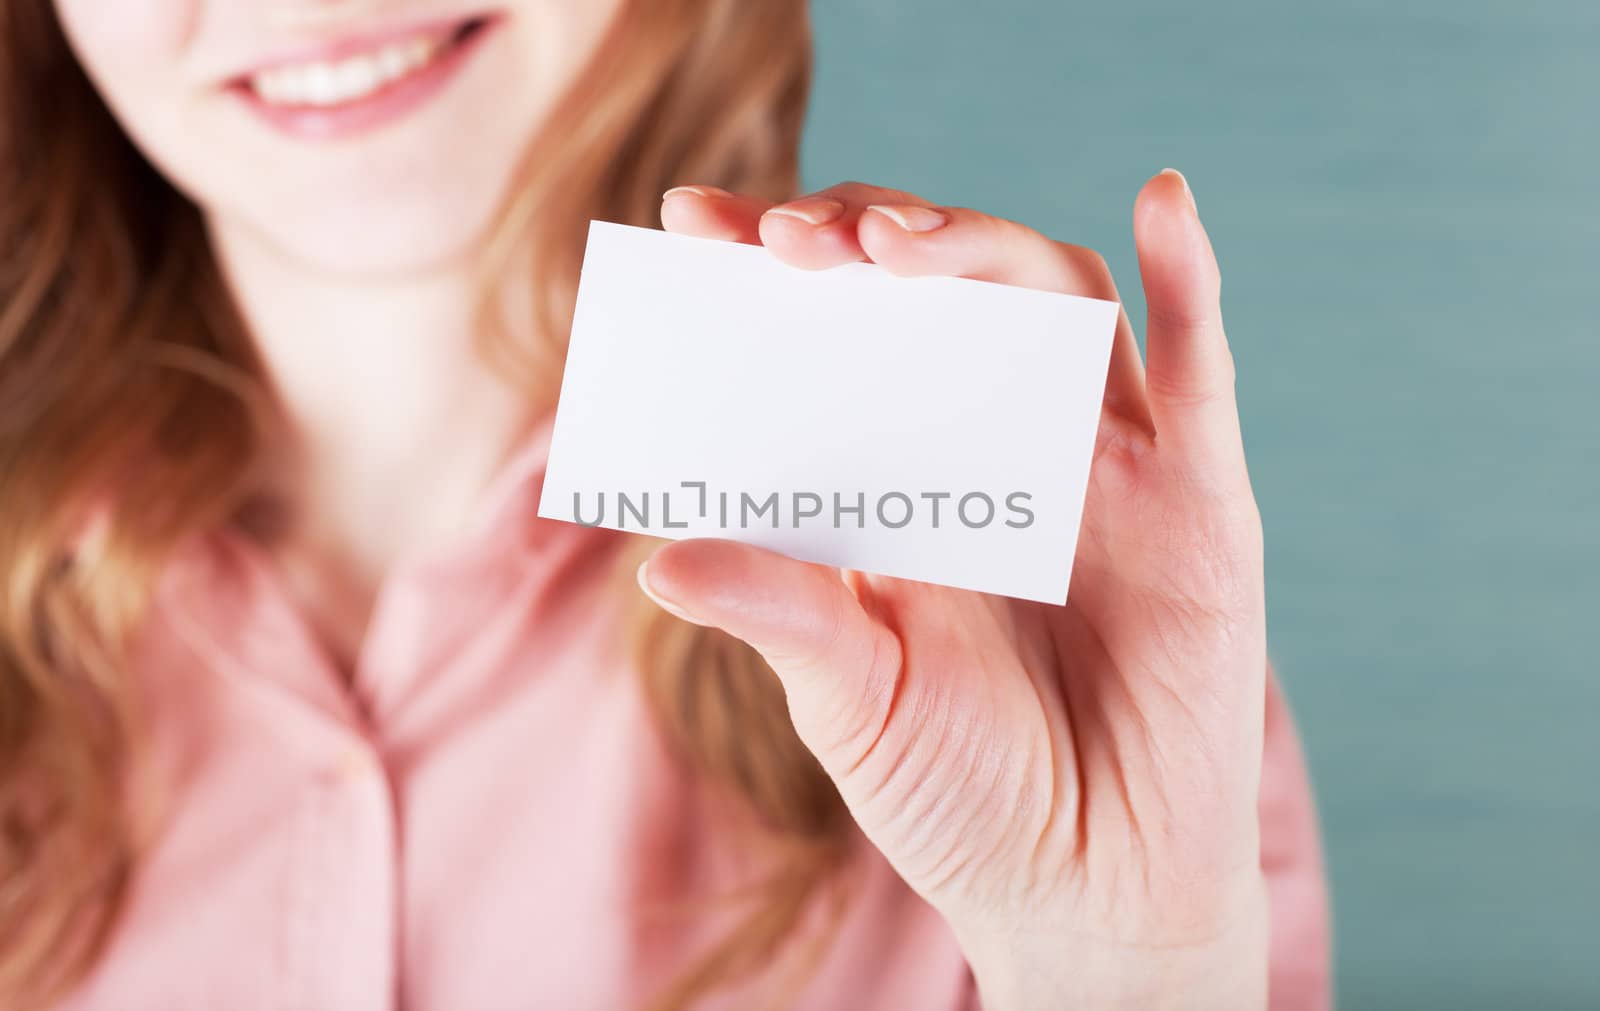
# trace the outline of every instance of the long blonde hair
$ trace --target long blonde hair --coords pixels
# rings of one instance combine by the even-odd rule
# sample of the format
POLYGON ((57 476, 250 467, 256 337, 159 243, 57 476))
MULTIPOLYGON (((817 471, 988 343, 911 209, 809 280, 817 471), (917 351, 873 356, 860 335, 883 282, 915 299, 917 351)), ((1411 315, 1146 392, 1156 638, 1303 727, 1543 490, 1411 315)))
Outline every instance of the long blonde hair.
MULTIPOLYGON (((0 1006, 45 1005, 90 969, 115 923, 141 849, 125 799, 128 771, 137 768, 134 694, 127 652, 163 563, 188 535, 234 520, 255 490, 275 435, 263 403, 261 366, 208 247, 199 212, 146 162, 122 133, 73 57, 48 0, 0 0, 0 1006), (86 516, 107 503, 91 547, 70 550, 86 516)), ((540 281, 533 313, 546 342, 530 348, 492 337, 485 350, 526 386, 530 404, 548 403, 564 350, 586 221, 593 218, 655 226, 662 191, 681 182, 710 183, 778 199, 795 191, 799 139, 809 83, 810 43, 805 0, 630 0, 587 69, 541 129, 492 247, 498 264, 533 262, 540 281)), ((836 792, 792 732, 778 682, 748 647, 638 605, 632 632, 649 702, 672 749, 697 775, 735 795, 774 844, 775 871, 743 923, 662 995, 661 1006, 680 1006, 767 963, 801 922, 802 910, 845 857, 848 821, 836 792)))

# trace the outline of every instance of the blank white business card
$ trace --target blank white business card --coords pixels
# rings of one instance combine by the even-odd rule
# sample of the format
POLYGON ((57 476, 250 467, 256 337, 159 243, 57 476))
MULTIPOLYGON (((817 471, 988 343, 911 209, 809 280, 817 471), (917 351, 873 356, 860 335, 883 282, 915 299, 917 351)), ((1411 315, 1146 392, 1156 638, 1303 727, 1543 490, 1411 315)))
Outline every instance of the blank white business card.
POLYGON ((1117 315, 1118 303, 957 278, 899 278, 870 263, 810 272, 786 266, 762 248, 595 221, 591 226, 539 513, 543 517, 673 538, 722 536, 830 565, 1057 604, 1066 598, 1117 315))

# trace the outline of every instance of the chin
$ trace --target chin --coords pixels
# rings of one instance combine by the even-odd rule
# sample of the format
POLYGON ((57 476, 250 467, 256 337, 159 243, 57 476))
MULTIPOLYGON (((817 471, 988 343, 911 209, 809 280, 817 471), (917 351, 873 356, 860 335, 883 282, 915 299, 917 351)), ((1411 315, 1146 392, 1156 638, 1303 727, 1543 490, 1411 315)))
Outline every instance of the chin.
POLYGON ((402 210, 376 215, 346 211, 308 216, 288 229, 277 223, 263 225, 260 231, 277 250, 310 270, 348 277, 379 278, 428 272, 470 263, 488 235, 491 214, 470 217, 441 215, 436 207, 423 207, 412 213, 402 210))
POLYGON ((351 180, 340 186, 324 179, 284 188, 263 198, 262 192, 242 193, 209 209, 218 223, 229 222, 230 230, 244 232, 297 268, 341 276, 378 278, 470 265, 492 233, 511 183, 509 163, 502 172, 460 172, 461 166, 440 166, 440 172, 419 172, 403 178, 351 180))

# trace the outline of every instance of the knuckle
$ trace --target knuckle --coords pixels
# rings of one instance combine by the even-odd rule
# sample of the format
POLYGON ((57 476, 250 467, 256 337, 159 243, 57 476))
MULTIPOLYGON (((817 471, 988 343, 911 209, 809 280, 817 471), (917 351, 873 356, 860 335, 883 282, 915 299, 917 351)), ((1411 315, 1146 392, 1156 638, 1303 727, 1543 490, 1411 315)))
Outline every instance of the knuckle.
POLYGON ((1060 251, 1063 269, 1069 279, 1069 290, 1082 291, 1094 297, 1116 300, 1116 290, 1111 270, 1107 261, 1098 251, 1088 247, 1059 242, 1055 244, 1060 251))
POLYGON ((1211 308, 1182 304, 1168 304, 1152 301, 1147 304, 1147 319, 1150 326, 1185 332, 1197 332, 1209 329, 1215 322, 1216 314, 1211 308))
POLYGON ((965 211, 987 224, 996 239, 1023 249, 1037 249, 1042 247, 1053 251, 1061 245, 1028 225, 1013 220, 976 211, 965 211))
POLYGON ((1013 282, 1026 286, 1093 297, 1115 299, 1115 289, 1108 264, 1100 254, 1092 249, 1053 239, 1031 227, 1009 219, 980 215, 975 219, 985 226, 997 249, 1005 250, 1013 282))
POLYGON ((1062 251, 1065 257, 1088 276, 1105 279, 1111 278, 1111 271, 1108 262, 1102 254, 1093 248, 1064 242, 1055 243, 1062 251))
POLYGON ((1199 375, 1176 374, 1171 370, 1152 368, 1146 374, 1146 387, 1151 396, 1157 397, 1165 403, 1181 407, 1202 407, 1225 401, 1233 395, 1235 383, 1231 361, 1219 361, 1215 368, 1208 367, 1199 375))
POLYGON ((890 203, 925 204, 928 202, 914 194, 901 190, 880 186, 857 180, 844 180, 815 194, 831 196, 851 204, 890 203))

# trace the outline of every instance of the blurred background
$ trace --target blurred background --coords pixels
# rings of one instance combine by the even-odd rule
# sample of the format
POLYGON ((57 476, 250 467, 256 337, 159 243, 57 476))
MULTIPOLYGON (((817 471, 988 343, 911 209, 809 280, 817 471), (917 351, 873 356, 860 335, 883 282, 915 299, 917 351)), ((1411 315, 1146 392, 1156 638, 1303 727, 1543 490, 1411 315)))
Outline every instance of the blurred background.
POLYGON ((808 186, 856 177, 1014 218, 1106 254, 1140 334, 1144 311, 1130 231, 1132 201, 1143 180, 1169 164, 1187 173, 1219 256, 1252 472, 1266 522, 1272 650, 1300 720, 1319 797, 1334 893, 1338 1000, 1343 1009, 1600 1009, 1600 524, 1600 4, 1592 0, 1346 0, 1337 3, 1011 0, 815 0, 819 74, 805 153, 808 186))

